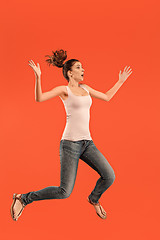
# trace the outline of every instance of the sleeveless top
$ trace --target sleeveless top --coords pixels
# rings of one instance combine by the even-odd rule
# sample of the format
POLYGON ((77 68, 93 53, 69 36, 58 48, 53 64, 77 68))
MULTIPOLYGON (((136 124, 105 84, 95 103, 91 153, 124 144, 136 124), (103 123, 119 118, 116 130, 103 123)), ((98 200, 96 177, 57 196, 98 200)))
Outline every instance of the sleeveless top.
POLYGON ((88 90, 81 84, 79 85, 88 92, 88 96, 78 96, 72 93, 71 89, 67 86, 66 85, 67 88, 68 96, 66 100, 64 100, 59 96, 61 99, 64 105, 66 113, 66 123, 64 131, 61 140, 63 139, 75 141, 82 140, 92 140, 89 128, 90 114, 90 108, 92 104, 92 99, 90 95, 88 90))

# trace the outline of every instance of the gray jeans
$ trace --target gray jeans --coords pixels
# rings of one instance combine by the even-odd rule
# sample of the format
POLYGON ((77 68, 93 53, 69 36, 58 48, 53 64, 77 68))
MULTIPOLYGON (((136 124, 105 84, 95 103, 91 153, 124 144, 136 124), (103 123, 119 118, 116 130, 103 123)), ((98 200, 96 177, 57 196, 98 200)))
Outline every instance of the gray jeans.
POLYGON ((96 171, 100 176, 96 183, 95 187, 91 193, 90 193, 89 197, 91 201, 97 203, 102 194, 111 186, 115 179, 115 175, 112 168, 106 159, 102 154, 97 148, 92 140, 85 140, 73 141, 62 139, 60 142, 59 154, 60 156, 61 171, 60 186, 50 186, 40 190, 36 191, 29 192, 25 194, 22 194, 22 200, 24 203, 26 205, 35 201, 43 200, 48 199, 64 199, 69 197, 74 187, 77 171, 79 159, 83 160, 86 163, 96 171))

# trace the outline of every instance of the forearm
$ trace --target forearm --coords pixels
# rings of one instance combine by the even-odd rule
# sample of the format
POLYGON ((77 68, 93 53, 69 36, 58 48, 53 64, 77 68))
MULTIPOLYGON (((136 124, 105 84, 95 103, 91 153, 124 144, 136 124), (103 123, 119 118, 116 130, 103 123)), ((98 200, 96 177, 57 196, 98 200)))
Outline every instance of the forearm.
POLYGON ((120 87, 122 86, 123 82, 121 82, 118 80, 116 84, 109 90, 105 93, 107 96, 109 100, 113 97, 120 87))
POLYGON ((36 101, 40 101, 42 95, 41 82, 41 77, 40 76, 36 76, 35 91, 35 99, 36 101))

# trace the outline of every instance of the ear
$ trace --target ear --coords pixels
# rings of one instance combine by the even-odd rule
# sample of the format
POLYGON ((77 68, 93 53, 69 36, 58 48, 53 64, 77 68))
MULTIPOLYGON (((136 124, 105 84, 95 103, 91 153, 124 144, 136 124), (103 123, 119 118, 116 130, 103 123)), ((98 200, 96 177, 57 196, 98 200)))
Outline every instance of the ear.
POLYGON ((70 77, 71 77, 72 74, 70 69, 67 73, 69 78, 70 77))

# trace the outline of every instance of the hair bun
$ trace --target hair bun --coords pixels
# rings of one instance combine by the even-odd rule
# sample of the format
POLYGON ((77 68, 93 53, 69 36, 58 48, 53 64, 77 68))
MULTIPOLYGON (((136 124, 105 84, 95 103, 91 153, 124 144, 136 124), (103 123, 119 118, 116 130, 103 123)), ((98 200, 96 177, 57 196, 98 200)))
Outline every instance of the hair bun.
POLYGON ((59 50, 53 51, 52 50, 53 55, 49 56, 51 55, 45 55, 45 57, 49 57, 50 58, 45 61, 49 64, 49 67, 51 63, 53 66, 58 66, 56 67, 62 68, 64 65, 63 61, 64 63, 64 61, 67 57, 67 52, 62 49, 59 50))

